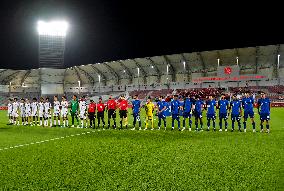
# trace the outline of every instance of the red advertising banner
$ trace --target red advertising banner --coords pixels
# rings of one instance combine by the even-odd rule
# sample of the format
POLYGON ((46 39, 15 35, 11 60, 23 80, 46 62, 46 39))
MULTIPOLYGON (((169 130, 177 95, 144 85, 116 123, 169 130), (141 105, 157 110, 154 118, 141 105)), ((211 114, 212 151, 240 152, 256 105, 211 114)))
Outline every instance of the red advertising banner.
POLYGON ((193 79, 192 82, 204 82, 208 81, 206 82, 222 81, 237 81, 250 80, 265 79, 266 77, 267 76, 256 75, 254 76, 242 76, 228 77, 230 76, 226 77, 204 77, 193 79))

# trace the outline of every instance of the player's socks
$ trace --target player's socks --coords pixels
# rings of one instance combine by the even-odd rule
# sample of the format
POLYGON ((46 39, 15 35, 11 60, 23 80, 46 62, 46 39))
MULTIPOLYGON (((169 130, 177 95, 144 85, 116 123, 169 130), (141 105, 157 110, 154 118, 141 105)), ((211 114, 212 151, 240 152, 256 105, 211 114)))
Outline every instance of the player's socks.
POLYGON ((254 131, 255 129, 255 122, 253 122, 252 124, 254 131))
POLYGON ((235 121, 233 119, 232 124, 232 130, 234 130, 235 121))
POLYGON ((69 124, 69 121, 67 119, 66 121, 66 125, 68 128, 69 124))
POLYGON ((60 120, 58 120, 58 124, 60 127, 60 120))
POLYGON ((227 130, 228 124, 227 120, 225 120, 225 132, 227 130))
POLYGON ((262 132, 263 130, 263 124, 261 122, 260 126, 262 132))
POLYGON ((244 120, 243 125, 244 125, 244 129, 246 129, 246 122, 244 120))
POLYGON ((269 124, 266 124, 266 129, 269 130, 269 124))
POLYGON ((56 120, 54 120, 54 126, 56 126, 56 120))
POLYGON ((187 120, 183 119, 183 127, 185 127, 185 121, 187 120))
POLYGON ((63 127, 67 126, 66 125, 66 121, 64 119, 63 121, 63 127))

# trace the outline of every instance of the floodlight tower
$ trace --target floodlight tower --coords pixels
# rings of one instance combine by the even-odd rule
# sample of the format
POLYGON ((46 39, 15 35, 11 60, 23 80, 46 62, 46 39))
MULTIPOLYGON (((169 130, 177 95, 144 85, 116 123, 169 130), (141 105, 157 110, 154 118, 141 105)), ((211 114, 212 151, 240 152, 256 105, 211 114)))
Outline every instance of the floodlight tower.
POLYGON ((68 23, 64 21, 54 21, 48 22, 42 21, 38 21, 37 26, 37 28, 39 36, 39 67, 42 68, 63 68, 64 66, 64 58, 65 44, 66 36, 68 28, 68 23))

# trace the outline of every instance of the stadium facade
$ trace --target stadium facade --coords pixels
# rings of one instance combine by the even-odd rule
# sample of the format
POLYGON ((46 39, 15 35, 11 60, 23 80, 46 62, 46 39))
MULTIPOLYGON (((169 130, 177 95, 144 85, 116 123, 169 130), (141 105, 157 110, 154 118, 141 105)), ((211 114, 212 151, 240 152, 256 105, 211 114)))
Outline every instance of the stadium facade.
POLYGON ((87 64, 63 69, 49 68, 45 68, 26 70, 16 70, 4 69, 0 70, 0 92, 13 94, 20 93, 55 94, 77 93, 100 94, 106 94, 109 92, 121 92, 139 90, 176 89, 219 87, 271 86, 284 85, 284 44, 253 47, 197 52, 158 56, 114 61, 101 63, 87 64))

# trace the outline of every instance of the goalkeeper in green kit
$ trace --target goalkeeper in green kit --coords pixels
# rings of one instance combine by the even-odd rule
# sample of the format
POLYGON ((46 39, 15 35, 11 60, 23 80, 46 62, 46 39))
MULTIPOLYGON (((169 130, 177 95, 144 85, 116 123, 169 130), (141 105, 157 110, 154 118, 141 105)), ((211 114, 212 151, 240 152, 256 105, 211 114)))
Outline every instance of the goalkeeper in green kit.
POLYGON ((70 127, 74 127, 74 116, 76 119, 77 123, 77 127, 79 127, 79 121, 78 116, 79 104, 77 98, 77 96, 75 95, 73 95, 73 99, 71 101, 71 110, 70 110, 72 121, 72 126, 70 127))

